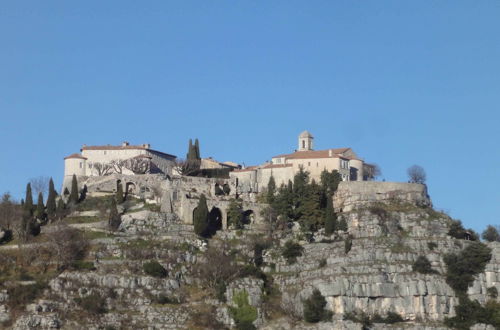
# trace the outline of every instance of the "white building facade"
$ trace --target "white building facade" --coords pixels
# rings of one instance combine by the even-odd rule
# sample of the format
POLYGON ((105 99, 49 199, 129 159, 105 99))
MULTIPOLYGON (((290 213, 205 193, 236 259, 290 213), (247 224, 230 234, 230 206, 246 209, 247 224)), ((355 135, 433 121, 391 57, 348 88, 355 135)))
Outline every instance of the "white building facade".
POLYGON ((131 145, 127 142, 124 142, 118 146, 107 145, 103 146, 88 146, 84 145, 81 149, 81 153, 75 153, 64 158, 65 162, 63 189, 71 185, 72 176, 76 174, 77 178, 95 176, 104 176, 116 173, 127 175, 148 174, 153 174, 162 173, 170 176, 177 156, 151 149, 150 144, 135 145, 131 145))
POLYGON ((314 137, 307 131, 303 131, 298 138, 298 147, 296 151, 292 153, 279 155, 272 157, 271 162, 258 166, 254 166, 231 172, 230 176, 238 179, 238 185, 245 187, 244 190, 258 192, 267 186, 270 177, 273 176, 278 187, 282 184, 287 184, 289 180, 293 180, 296 173, 302 168, 309 173, 310 179, 319 182, 321 174, 324 170, 330 171, 337 170, 341 176, 343 181, 360 181, 365 180, 364 169, 367 164, 355 154, 351 148, 342 148, 319 150, 313 150, 313 143, 314 137))

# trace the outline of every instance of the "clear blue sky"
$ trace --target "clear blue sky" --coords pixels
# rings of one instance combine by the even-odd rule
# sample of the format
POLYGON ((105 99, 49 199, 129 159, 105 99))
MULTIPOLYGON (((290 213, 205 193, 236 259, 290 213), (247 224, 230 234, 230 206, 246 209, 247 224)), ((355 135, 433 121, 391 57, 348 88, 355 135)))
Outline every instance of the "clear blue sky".
POLYGON ((367 161, 379 164, 387 181, 407 181, 406 169, 414 163, 426 168, 430 194, 436 207, 447 211, 470 227, 480 231, 488 224, 500 224, 500 1, 220 1, 2 1, 0 6, 0 136, 2 143, 0 167, 0 192, 9 191, 18 199, 22 197, 29 178, 42 175, 53 177, 59 187, 63 173, 63 157, 78 151, 82 144, 152 143, 153 148, 185 157, 188 138, 199 137, 202 155, 251 165, 263 162, 273 155, 294 150, 298 133, 306 129, 314 134, 317 149, 350 146, 367 161))

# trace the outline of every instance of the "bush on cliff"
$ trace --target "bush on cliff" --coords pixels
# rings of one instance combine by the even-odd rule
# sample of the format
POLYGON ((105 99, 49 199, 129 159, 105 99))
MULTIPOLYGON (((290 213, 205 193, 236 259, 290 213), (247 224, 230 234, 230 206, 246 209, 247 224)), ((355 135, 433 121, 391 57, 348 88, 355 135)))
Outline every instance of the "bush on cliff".
POLYGON ((233 297, 233 301, 236 307, 229 306, 230 313, 236 324, 236 329, 241 330, 251 330, 256 329, 253 323, 257 318, 258 314, 256 308, 249 304, 248 297, 248 293, 245 290, 234 293, 233 297))
POLYGON ((332 312, 325 309, 327 303, 325 298, 318 289, 314 289, 313 293, 308 299, 304 300, 303 305, 304 321, 311 323, 316 323, 322 321, 326 321, 331 320, 332 312))
POLYGON ((437 271, 433 269, 429 260, 424 256, 419 256, 413 265, 413 271, 418 272, 424 274, 433 274, 437 273, 437 271))
POLYGON ((162 265, 155 261, 151 261, 143 264, 143 269, 146 274, 155 277, 161 278, 165 278, 167 275, 167 271, 162 265))
POLYGON ((479 242, 473 242, 468 246, 457 254, 449 254, 444 257, 444 261, 447 266, 446 281, 457 293, 465 293, 470 285, 474 280, 474 276, 484 271, 486 264, 491 260, 491 249, 479 242))
POLYGON ((285 244, 282 251, 282 256, 286 259, 288 264, 292 264, 296 262, 297 257, 302 256, 304 248, 299 244, 290 240, 285 243, 285 244))

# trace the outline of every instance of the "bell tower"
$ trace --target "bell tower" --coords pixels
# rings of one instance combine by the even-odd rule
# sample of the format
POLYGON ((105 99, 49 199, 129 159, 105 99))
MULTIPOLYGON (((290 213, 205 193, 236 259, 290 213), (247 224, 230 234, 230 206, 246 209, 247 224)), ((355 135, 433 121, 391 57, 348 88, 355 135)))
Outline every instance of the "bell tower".
POLYGON ((313 141, 314 137, 308 131, 304 131, 299 135, 298 142, 298 151, 306 151, 313 150, 313 141))

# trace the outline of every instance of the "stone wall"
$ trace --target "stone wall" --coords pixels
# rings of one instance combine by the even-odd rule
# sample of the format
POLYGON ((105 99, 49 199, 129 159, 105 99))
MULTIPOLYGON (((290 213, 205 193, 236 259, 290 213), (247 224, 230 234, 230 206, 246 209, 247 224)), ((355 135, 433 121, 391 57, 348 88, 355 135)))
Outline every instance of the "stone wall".
POLYGON ((339 211, 347 212, 357 208, 364 207, 377 202, 398 202, 409 203, 418 206, 433 206, 428 194, 426 185, 411 183, 387 182, 363 181, 349 181, 347 182, 341 182, 338 187, 337 191, 334 196, 334 208, 339 211))

